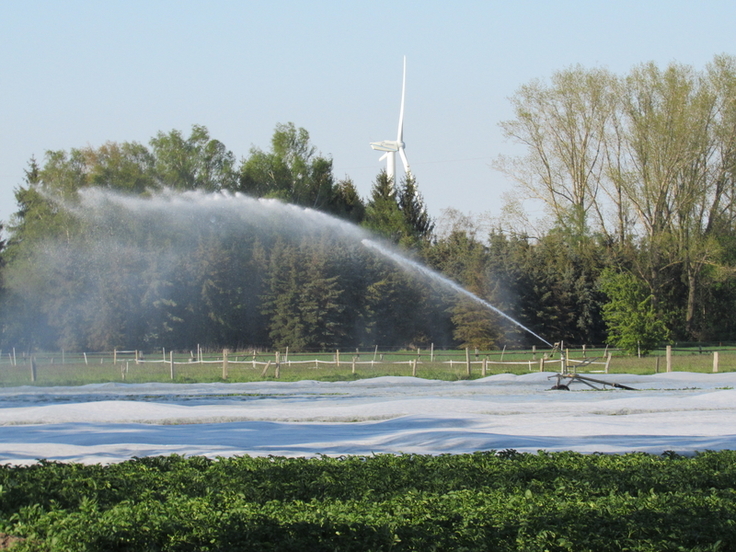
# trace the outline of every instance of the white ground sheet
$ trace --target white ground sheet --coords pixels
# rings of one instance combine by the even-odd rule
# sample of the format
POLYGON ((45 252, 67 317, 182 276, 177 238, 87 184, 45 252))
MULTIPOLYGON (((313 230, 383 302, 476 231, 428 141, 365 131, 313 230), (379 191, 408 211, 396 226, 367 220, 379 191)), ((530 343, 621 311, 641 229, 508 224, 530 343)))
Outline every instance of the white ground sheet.
POLYGON ((619 389, 593 390, 579 383, 571 383, 571 391, 553 391, 549 373, 535 373, 521 376, 498 375, 472 381, 444 382, 405 377, 389 377, 333 383, 311 381, 216 384, 105 384, 74 387, 21 387, 0 389, 0 464, 30 464, 41 458, 66 462, 111 463, 139 456, 178 454, 216 457, 248 454, 298 456, 397 453, 441 454, 506 449, 619 453, 631 451, 690 453, 703 450, 736 449, 736 373, 714 374, 674 373, 645 376, 596 374, 591 377, 637 388, 633 391, 619 389))

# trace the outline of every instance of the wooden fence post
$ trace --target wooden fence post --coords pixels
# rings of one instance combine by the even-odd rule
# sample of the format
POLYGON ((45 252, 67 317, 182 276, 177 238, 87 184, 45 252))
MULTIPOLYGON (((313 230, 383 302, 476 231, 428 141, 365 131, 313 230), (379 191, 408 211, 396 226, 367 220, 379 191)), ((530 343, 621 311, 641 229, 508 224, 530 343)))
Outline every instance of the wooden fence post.
POLYGON ((666 348, 666 371, 671 373, 672 369, 672 349, 671 345, 667 345, 666 348))
POLYGON ((487 373, 487 367, 488 359, 486 358, 484 358, 482 364, 482 376, 485 377, 486 377, 487 373))
POLYGON ((609 369, 612 355, 609 353, 606 358, 606 362, 604 371, 607 375, 609 373, 609 369))
POLYGON ((113 351, 113 364, 116 364, 117 358, 117 351, 116 347, 113 351))
POLYGON ((265 377, 269 368, 271 364, 271 360, 268 360, 261 374, 261 377, 265 377))
POLYGON ((719 367, 719 353, 718 351, 714 351, 713 356, 713 372, 717 374, 719 367))
POLYGON ((471 365, 469 349, 467 346, 465 350, 466 354, 466 368, 467 376, 471 376, 471 365))
POLYGON ((353 356, 352 359, 352 369, 351 373, 354 374, 356 373, 356 356, 353 356))
POLYGON ((545 366, 545 360, 547 356, 547 354, 545 353, 540 357, 539 366, 539 370, 540 372, 544 372, 545 366))
POLYGON ((278 379, 280 378, 280 353, 277 351, 275 355, 275 378, 278 379))
POLYGON ((435 344, 431 343, 430 350, 430 362, 434 362, 434 345, 435 344))
POLYGON ((175 376, 174 357, 173 351, 172 349, 169 353, 170 357, 170 380, 174 380, 175 376))
POLYGON ((36 363, 35 356, 31 356, 30 362, 31 370, 31 382, 36 382, 37 376, 37 368, 36 363))
POLYGON ((416 377, 417 371, 417 359, 414 359, 412 362, 412 376, 415 377, 416 377))
POLYGON ((340 352, 338 348, 336 351, 336 357, 335 355, 336 361, 336 366, 339 367, 340 365, 340 352))
POLYGON ((228 360, 229 349, 223 349, 222 356, 223 354, 222 373, 222 379, 228 379, 229 375, 229 358, 228 360))
POLYGON ((532 345, 532 360, 536 360, 536 345, 532 345))

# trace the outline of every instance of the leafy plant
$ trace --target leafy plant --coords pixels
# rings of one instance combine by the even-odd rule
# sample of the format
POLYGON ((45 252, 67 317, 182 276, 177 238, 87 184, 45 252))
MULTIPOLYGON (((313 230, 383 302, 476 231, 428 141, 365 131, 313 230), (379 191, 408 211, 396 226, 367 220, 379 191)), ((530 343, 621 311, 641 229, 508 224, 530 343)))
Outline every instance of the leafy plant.
POLYGON ((141 458, 104 467, 44 462, 28 467, 0 467, 0 532, 27 539, 15 544, 16 550, 157 550, 161 551, 270 550, 594 550, 598 551, 703 550, 728 550, 736 540, 736 526, 732 515, 736 502, 736 452, 708 452, 687 458, 674 454, 583 455, 569 452, 528 454, 511 450, 451 456, 383 455, 364 457, 315 458, 243 457, 212 459, 176 456, 141 458))
POLYGON ((607 326, 609 343, 629 353, 634 353, 648 354, 651 350, 668 337, 668 330, 653 307, 651 294, 647 292, 644 283, 631 274, 623 272, 617 272, 611 269, 605 269, 602 274, 600 280, 600 286, 603 292, 608 296, 609 300, 602 308, 602 316, 607 326))

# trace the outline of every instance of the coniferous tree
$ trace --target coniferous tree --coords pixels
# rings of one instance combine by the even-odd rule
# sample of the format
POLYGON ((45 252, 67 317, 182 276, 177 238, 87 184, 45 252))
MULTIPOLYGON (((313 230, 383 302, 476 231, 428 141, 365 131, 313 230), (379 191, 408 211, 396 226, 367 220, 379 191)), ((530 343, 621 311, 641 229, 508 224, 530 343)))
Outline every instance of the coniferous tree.
POLYGON ((420 243, 427 243, 431 237, 434 229, 434 224, 429 216, 423 200, 418 190, 414 176, 410 174, 404 177, 399 191, 398 204, 404 219, 408 234, 402 239, 408 246, 416 245, 420 243))
MULTIPOLYGON (((307 264, 304 276, 304 285, 301 298, 300 315, 309 329, 308 347, 320 350, 329 350, 338 347, 345 342, 347 334, 346 320, 344 314, 347 306, 342 301, 343 290, 340 285, 338 274, 331 274, 328 259, 328 248, 331 246, 323 242, 317 247, 312 247, 311 254, 304 260, 307 264)), ((309 248, 302 246, 302 251, 309 248)))
POLYGON ((333 274, 329 263, 330 249, 335 246, 329 242, 313 243, 312 238, 296 244, 278 240, 270 252, 269 267, 265 282, 266 286, 262 304, 272 346, 276 348, 295 350, 317 349, 322 350, 334 349, 344 343, 348 333, 345 316, 346 306, 342 300, 343 289, 339 286, 339 274, 333 274))
POLYGON ((370 198, 366 206, 366 212, 364 226, 375 233, 394 243, 399 243, 409 232, 406 221, 398 204, 393 182, 383 169, 377 177, 372 189, 370 198))
MULTIPOLYGON (((492 304, 496 303, 492 283, 488 278, 487 270, 488 254, 485 247, 475 238, 475 229, 454 227, 448 235, 439 239, 427 252, 428 262, 439 271, 478 297, 492 304)), ((483 349, 491 349, 497 346, 501 336, 498 316, 485 306, 466 297, 454 295, 448 298, 452 304, 449 310, 453 327, 453 336, 459 346, 483 349)))
POLYGON ((412 276, 385 265, 378 270, 377 278, 366 288, 367 339, 371 345, 386 347, 417 345, 422 346, 428 342, 428 337, 424 304, 427 299, 428 289, 422 288, 412 276))
POLYGON ((13 317, 5 317, 3 324, 3 340, 17 347, 31 348, 35 346, 55 347, 56 335, 47 315, 47 305, 38 290, 50 289, 50 282, 37 266, 35 247, 47 238, 65 235, 73 227, 69 217, 43 194, 49 188, 43 181, 41 169, 33 156, 25 172, 25 183, 14 190, 18 208, 9 225, 10 237, 3 258, 7 265, 4 271, 5 296, 4 313, 14 312, 13 317))
POLYGON ((307 343, 306 332, 299 315, 299 305, 301 286, 298 270, 297 252, 294 247, 279 240, 270 251, 269 268, 266 278, 266 288, 262 303, 262 312, 268 322, 269 336, 272 346, 277 349, 282 349, 286 347, 297 350, 305 349, 307 343))
POLYGON ((501 334, 496 317, 490 310, 467 298, 460 298, 452 310, 453 336, 460 348, 476 348, 482 350, 489 350, 497 348, 501 339, 501 334))
POLYGON ((349 177, 337 182, 331 206, 328 211, 337 216, 350 221, 356 224, 360 224, 365 219, 365 206, 357 191, 353 182, 349 177))

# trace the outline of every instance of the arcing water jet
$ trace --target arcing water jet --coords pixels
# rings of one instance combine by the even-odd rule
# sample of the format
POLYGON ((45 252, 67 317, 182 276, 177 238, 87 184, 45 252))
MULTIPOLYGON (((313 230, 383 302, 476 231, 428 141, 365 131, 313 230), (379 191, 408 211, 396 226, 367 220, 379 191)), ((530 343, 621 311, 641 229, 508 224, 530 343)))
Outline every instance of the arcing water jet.
POLYGON ((377 251, 382 255, 390 259, 403 268, 413 270, 420 273, 430 279, 440 283, 456 292, 469 298, 501 316, 549 346, 553 348, 552 344, 528 328, 491 304, 472 293, 451 280, 445 277, 423 265, 398 254, 388 249, 369 239, 363 239, 362 242, 365 246, 377 251))
POLYGON ((335 255, 332 263, 345 266, 353 252, 365 248, 393 261, 400 269, 416 273, 472 300, 503 317, 550 347, 550 343, 500 310, 445 277, 375 241, 369 233, 355 225, 322 212, 272 200, 254 198, 240 194, 165 191, 148 198, 121 195, 97 188, 80 190, 77 202, 60 204, 79 219, 81 231, 68 240, 39 242, 33 255, 34 278, 20 271, 12 290, 23 298, 47 306, 65 300, 63 311, 51 313, 68 348, 114 343, 171 343, 179 333, 181 342, 189 343, 193 339, 210 339, 207 329, 215 318, 221 331, 232 331, 223 338, 220 333, 212 339, 250 339, 250 332, 263 331, 265 319, 258 322, 260 298, 256 272, 265 268, 253 268, 257 250, 281 251, 298 257, 310 243, 323 241, 323 250, 335 255), (235 303, 243 308, 233 315, 228 309, 235 303), (188 332, 181 333, 182 321, 186 316, 188 332), (221 311, 232 318, 220 319, 221 311))

